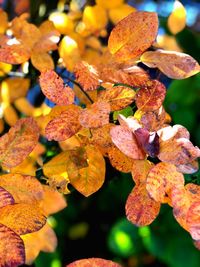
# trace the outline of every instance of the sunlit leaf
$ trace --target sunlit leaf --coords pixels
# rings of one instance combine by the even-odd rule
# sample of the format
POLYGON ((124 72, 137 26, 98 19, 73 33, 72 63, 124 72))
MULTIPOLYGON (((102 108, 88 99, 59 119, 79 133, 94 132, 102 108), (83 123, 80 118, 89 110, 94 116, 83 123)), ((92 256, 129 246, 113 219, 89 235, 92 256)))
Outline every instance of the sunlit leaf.
POLYGON ((132 177, 136 185, 143 183, 147 182, 146 181, 147 176, 150 170, 154 165, 153 163, 145 159, 146 160, 133 160, 132 167, 132 177))
POLYGON ((6 106, 5 107, 3 112, 4 116, 4 119, 6 123, 10 126, 14 126, 17 123, 18 119, 18 115, 16 111, 12 105, 8 105, 6 106))
POLYGON ((167 163, 161 162, 152 167, 149 172, 147 178, 146 183, 146 187, 149 194, 155 201, 161 202, 165 202, 165 196, 170 194, 172 189, 180 186, 184 185, 184 178, 182 174, 178 172, 177 171, 175 166, 171 164, 167 163))
POLYGON ((14 204, 14 202, 15 202, 13 197, 12 194, 11 194, 4 188, 0 186, 0 208, 8 205, 14 204))
POLYGON ((86 259, 78 260, 72 263, 67 265, 66 267, 120 267, 122 266, 118 264, 111 261, 99 258, 88 258, 90 259, 86 259))
POLYGON ((85 196, 88 196, 100 189, 105 179, 105 162, 103 157, 99 150, 96 147, 89 145, 85 147, 87 155, 87 157, 88 167, 82 168, 80 169, 76 168, 75 163, 67 165, 67 171, 70 182, 77 190, 85 196))
POLYGON ((20 119, 14 126, 10 128, 9 132, 4 135, 0 138, 0 161, 3 166, 10 167, 8 168, 14 167, 21 163, 32 150, 33 150, 37 143, 39 135, 39 129, 36 123, 33 118, 23 118, 25 119, 20 119))
POLYGON ((45 129, 45 134, 49 141, 50 140, 63 141, 71 137, 81 129, 81 126, 78 119, 79 118, 80 108, 77 106, 73 105, 69 105, 66 111, 63 112, 58 116, 51 120, 50 121, 47 125, 45 129))
POLYGON ((52 12, 49 17, 49 20, 52 21, 55 27, 60 33, 65 35, 68 34, 73 31, 74 27, 74 24, 69 15, 63 12, 55 11, 56 12, 52 12))
POLYGON ((26 264, 30 265, 31 264, 32 264, 35 259, 38 255, 40 251, 49 252, 54 252, 57 245, 57 240, 56 236, 54 232, 48 224, 47 224, 38 231, 30 234, 22 235, 21 237, 24 243, 26 256, 26 264))
MULTIPOLYGON (((131 13, 137 10, 133 7, 127 4, 123 4, 121 5, 116 7, 109 10, 109 17, 113 24, 117 24, 118 22, 126 17, 131 13)), ((112 1, 106 1, 108 3, 112 1)), ((117 1, 113 1, 111 2, 115 2, 117 1)))
POLYGON ((4 34, 8 26, 8 16, 6 12, 1 9, 0 12, 0 19, 1 23, 0 28, 0 34, 4 34))
POLYGON ((47 71, 43 71, 40 76, 40 84, 42 91, 47 98, 52 101, 59 105, 68 105, 73 103, 74 102, 74 98, 75 96, 73 90, 68 86, 64 86, 63 80, 57 75, 57 73, 52 70, 45 70, 47 71))
POLYGON ((29 59, 30 55, 30 51, 28 51, 26 47, 24 45, 20 44, 16 44, 12 45, 5 45, 0 48, 0 61, 11 64, 15 65, 16 64, 20 64, 25 62, 29 59))
POLYGON ((21 235, 34 232, 38 230, 44 226, 46 222, 46 217, 42 214, 40 209, 37 205, 20 203, 20 204, 7 205, 7 206, 0 208, 0 224, 3 224, 10 228, 16 233, 20 235, 21 235))
POLYGON ((139 184, 141 185, 136 185, 128 197, 126 204, 126 215, 129 221, 138 226, 143 226, 151 224, 154 221, 158 214, 160 210, 160 203, 151 198, 150 197, 145 187, 145 184, 139 184))
POLYGON ((122 3, 123 5, 124 0, 109 0, 111 1, 103 0, 95 0, 96 4, 106 9, 112 9, 117 7, 121 5, 122 3))
POLYGON ((165 86, 163 84, 156 80, 154 80, 147 82, 147 87, 143 87, 137 91, 136 98, 136 104, 138 108, 139 109, 146 112, 156 110, 160 108, 165 98, 166 90, 165 86))
POLYGON ((172 12, 168 18, 167 24, 169 29, 172 32, 170 33, 176 34, 183 30, 185 28, 186 24, 186 10, 180 1, 176 0, 174 4, 174 7, 172 12))
POLYGON ((134 100, 135 96, 135 91, 132 89, 128 87, 120 86, 114 86, 114 88, 111 84, 110 88, 108 88, 99 92, 98 99, 109 103, 111 107, 111 110, 114 111, 122 109, 126 107, 131 104, 134 100))
POLYGON ((25 263, 25 253, 24 244, 22 240, 19 235, 18 235, 12 230, 8 227, 4 225, 0 224, 0 240, 1 238, 0 247, 0 265, 3 266, 19 266, 25 263))
POLYGON ((110 132, 113 143, 127 156, 133 159, 144 159, 145 155, 145 154, 138 145, 136 138, 132 132, 127 128, 122 126, 114 126, 111 130, 110 132))
POLYGON ((118 60, 124 61, 135 58, 142 54, 147 48, 149 48, 154 41, 156 37, 158 28, 158 18, 156 13, 152 12, 141 12, 137 11, 132 13, 118 23, 112 31, 109 38, 108 43, 108 47, 111 53, 115 55, 118 60))
POLYGON ((22 175, 18 174, 6 174, 0 176, 0 186, 6 189, 13 197, 15 201, 15 203, 34 203, 34 202, 42 199, 43 197, 43 190, 42 186, 38 180, 35 177, 22 175))
POLYGON ((191 202, 196 202, 200 201, 200 186, 196 184, 191 183, 187 183, 189 184, 186 184, 185 188, 188 196, 191 202))
POLYGON ((173 79, 182 79, 187 78, 196 74, 200 71, 200 67, 197 61, 193 58, 187 54, 185 54, 180 52, 170 51, 159 50, 155 51, 148 51, 144 53, 141 57, 141 61, 146 65, 149 67, 154 68, 158 68, 167 76, 173 79))
POLYGON ((41 72, 42 72, 46 70, 50 70, 54 69, 54 63, 52 58, 48 53, 42 52, 35 52, 31 54, 31 62, 34 67, 41 72))
POLYGON ((108 124, 109 122, 110 107, 109 103, 108 103, 104 101, 99 101, 89 106, 91 107, 82 110, 79 117, 80 124, 84 127, 91 128, 96 128, 101 127, 104 125, 108 124))
POLYGON ((182 173, 188 174, 192 174, 198 171, 199 167, 198 161, 196 160, 194 160, 194 161, 186 163, 186 164, 181 165, 177 165, 177 171, 181 172, 182 173))
POLYGON ((99 85, 99 80, 98 73, 94 66, 88 64, 87 62, 81 61, 75 65, 74 70, 76 77, 77 80, 81 85, 85 91, 96 90, 99 85))

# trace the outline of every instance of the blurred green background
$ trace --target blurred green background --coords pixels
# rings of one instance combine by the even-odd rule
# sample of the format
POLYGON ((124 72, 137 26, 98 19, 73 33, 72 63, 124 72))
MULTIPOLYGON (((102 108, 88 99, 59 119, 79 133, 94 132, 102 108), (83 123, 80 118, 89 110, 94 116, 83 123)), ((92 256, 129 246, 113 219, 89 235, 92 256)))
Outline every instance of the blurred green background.
MULTIPOLYGON (((159 216, 150 226, 138 228, 127 221, 125 217, 125 204, 127 197, 134 185, 130 175, 121 173, 112 168, 107 161, 106 182, 98 192, 87 198, 84 197, 74 190, 71 195, 67 196, 68 207, 48 220, 53 226, 58 238, 58 246, 56 252, 52 254, 41 253, 33 266, 40 267, 48 266, 53 267, 60 267, 78 259, 92 257, 99 257, 116 261, 127 267, 152 267, 162 266, 175 267, 200 267, 200 252, 196 250, 192 242, 190 235, 180 227, 173 217, 171 207, 163 205, 159 216)), ((173 124, 182 124, 191 132, 191 141, 200 147, 200 75, 195 76, 184 80, 174 81, 168 81, 168 90, 165 105, 167 112, 171 115, 173 124)), ((175 37, 182 50, 200 61, 200 5, 199 1, 182 1, 188 12, 187 27, 175 37)), ((170 33, 166 25, 167 19, 173 7, 174 1, 128 1, 128 3, 141 10, 154 11, 158 12, 160 19, 160 34, 170 33)), ((31 3, 32 22, 37 22, 42 19, 37 17, 39 7, 42 3, 47 5, 47 13, 56 8, 58 1, 43 1, 33 0, 31 3)), ((200 184, 200 172, 195 174, 186 176, 186 182, 192 182, 200 184)), ((12 1, 2 1, 3 8, 11 12, 12 1)), ((87 2, 93 5, 93 0, 87 2)), ((10 12, 10 16, 14 15, 10 12)))

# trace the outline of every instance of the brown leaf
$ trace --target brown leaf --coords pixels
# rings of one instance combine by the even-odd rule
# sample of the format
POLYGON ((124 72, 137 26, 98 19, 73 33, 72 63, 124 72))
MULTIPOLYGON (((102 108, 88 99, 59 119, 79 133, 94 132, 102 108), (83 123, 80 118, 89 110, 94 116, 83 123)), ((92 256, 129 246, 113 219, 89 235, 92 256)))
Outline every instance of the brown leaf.
POLYGON ((3 224, 10 228, 16 233, 20 235, 21 235, 34 232, 38 230, 44 226, 46 222, 46 217, 42 214, 40 209, 37 205, 20 203, 20 204, 7 205, 7 206, 0 208, 0 224, 3 224))
POLYGON ((170 51, 158 50, 156 51, 148 51, 144 53, 141 57, 141 61, 146 65, 149 67, 154 68, 159 68, 164 74, 170 78, 175 79, 182 79, 187 78, 196 74, 200 71, 200 67, 197 61, 193 58, 187 54, 182 53, 180 52, 170 51))
POLYGON ((112 84, 110 87, 105 90, 100 91, 98 97, 98 99, 109 103, 112 111, 120 110, 126 107, 131 104, 134 100, 135 96, 135 91, 132 89, 128 87, 120 86, 114 86, 113 88, 112 84))
POLYGON ((14 204, 15 202, 13 196, 6 190, 2 187, 0 185, 0 208, 5 206, 14 204))
POLYGON ((17 174, 6 174, 0 176, 0 186, 6 189, 13 197, 15 201, 15 203, 28 203, 30 204, 40 200, 43 198, 43 190, 42 186, 38 180, 35 177, 17 174))
POLYGON ((110 105, 104 101, 98 101, 93 104, 88 108, 82 110, 79 117, 80 124, 84 127, 89 128, 96 128, 101 127, 109 123, 110 105))
POLYGON ((0 139, 0 161, 2 165, 11 168, 16 166, 22 162, 36 146, 39 136, 39 129, 34 119, 32 118, 25 118, 18 120, 18 121, 14 126, 10 128, 9 132, 3 135, 0 139))
POLYGON ((200 201, 200 186, 192 183, 189 183, 185 186, 186 192, 191 202, 196 202, 200 201))
POLYGON ((73 103, 74 102, 74 98, 75 96, 73 90, 68 86, 64 86, 63 80, 59 77, 55 71, 51 70, 45 70, 47 71, 43 71, 40 76, 40 84, 42 91, 46 97, 50 100, 54 102, 58 105, 68 105, 73 103))
POLYGON ((160 82, 156 80, 152 80, 152 81, 147 82, 145 87, 143 87, 137 91, 136 98, 136 102, 137 108, 145 112, 152 111, 159 109, 162 105, 163 102, 165 98, 166 90, 165 86, 160 82))
POLYGON ((150 169, 150 170, 147 177, 146 184, 146 188, 150 196, 156 201, 165 203, 165 196, 170 194, 172 189, 176 187, 178 187, 184 185, 184 176, 180 173, 176 171, 176 167, 173 165, 168 163, 160 162, 150 169))
POLYGON ((19 235, 18 235, 12 230, 6 226, 1 224, 0 225, 0 241, 1 239, 0 246, 0 266, 4 267, 7 266, 19 266, 24 264, 25 262, 25 251, 24 244, 22 240, 19 235))
POLYGON ((78 260, 74 262, 67 265, 66 267, 122 267, 122 266, 118 264, 111 261, 99 258, 88 258, 90 259, 86 259, 78 260))
POLYGON ((59 141, 63 141, 71 137, 81 129, 81 124, 80 126, 79 119, 80 107, 73 105, 68 105, 67 110, 63 112, 58 116, 51 120, 47 125, 45 129, 45 134, 49 141, 52 140, 59 141))
POLYGON ((69 162, 67 166, 67 171, 70 182, 80 193, 87 197, 88 196, 99 190, 104 182, 105 178, 105 162, 103 157, 99 150, 94 146, 88 145, 84 148, 86 149, 88 166, 84 168, 78 169, 73 162, 69 162))
POLYGON ((143 226, 151 224, 155 219, 159 213, 160 209, 160 203, 150 198, 144 184, 139 184, 134 187, 132 191, 128 197, 126 204, 126 213, 127 219, 137 226, 143 226))
POLYGON ((128 128, 121 126, 118 125, 113 127, 110 132, 113 143, 127 156, 133 159, 144 159, 145 155, 145 154, 141 148, 140 148, 134 135, 128 128))
POLYGON ((140 55, 148 48, 149 48, 154 41, 156 37, 158 29, 158 18, 156 13, 152 12, 141 12, 137 11, 132 13, 118 23, 112 31, 109 38, 108 43, 108 47, 111 53, 115 55, 118 60, 125 61, 135 58, 140 55))
POLYGON ((94 66, 90 65, 86 62, 84 61, 80 61, 82 62, 77 63, 74 68, 75 75, 78 83, 80 83, 83 88, 85 91, 96 90, 99 85, 99 77, 98 72, 95 68, 94 66))

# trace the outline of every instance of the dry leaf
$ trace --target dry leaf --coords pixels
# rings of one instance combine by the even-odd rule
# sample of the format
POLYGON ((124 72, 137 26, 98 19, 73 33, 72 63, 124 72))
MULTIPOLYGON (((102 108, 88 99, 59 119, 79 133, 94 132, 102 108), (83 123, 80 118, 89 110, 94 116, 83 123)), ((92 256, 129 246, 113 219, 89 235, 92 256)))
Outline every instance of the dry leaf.
POLYGON ((122 267, 122 266, 118 264, 111 261, 99 258, 88 258, 90 259, 86 259, 78 260, 72 263, 67 265, 66 267, 122 267))
POLYGON ((199 239, 200 241, 200 201, 192 203, 192 204, 189 209, 187 213, 187 223, 189 230, 190 233, 193 239, 198 241, 199 239))
POLYGON ((14 204, 15 202, 13 196, 9 193, 11 192, 9 192, 2 187, 0 185, 0 208, 5 206, 14 204))

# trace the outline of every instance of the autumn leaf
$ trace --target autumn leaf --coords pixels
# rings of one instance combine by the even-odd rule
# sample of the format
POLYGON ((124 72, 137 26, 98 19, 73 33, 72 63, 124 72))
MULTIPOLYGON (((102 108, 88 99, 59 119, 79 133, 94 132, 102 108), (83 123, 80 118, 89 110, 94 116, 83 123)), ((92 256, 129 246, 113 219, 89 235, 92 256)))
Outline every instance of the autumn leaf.
POLYGON ((30 55, 30 51, 28 51, 26 47, 24 45, 20 44, 14 44, 12 45, 7 45, 1 46, 0 51, 0 61, 5 63, 14 64, 12 65, 20 64, 25 62, 29 59, 30 55))
POLYGON ((152 80, 146 83, 146 87, 143 87, 137 91, 136 98, 136 102, 137 108, 145 112, 152 111, 159 109, 162 105, 163 102, 165 98, 166 93, 166 89, 164 85, 160 82, 156 80, 152 80))
POLYGON ((80 107, 73 105, 68 105, 67 110, 63 112, 58 116, 51 120, 50 120, 45 129, 45 134, 49 141, 52 140, 59 141, 63 141, 71 137, 75 134, 81 129, 81 124, 80 126, 79 119, 80 107))
POLYGON ((110 104, 112 112, 113 111, 120 110, 126 107, 131 104, 134 100, 135 96, 135 91, 132 89, 128 87, 122 86, 112 86, 112 83, 111 86, 105 90, 100 91, 98 95, 98 99, 102 101, 108 102, 110 104))
POLYGON ((44 52, 33 52, 31 55, 31 62, 34 67, 41 72, 48 70, 53 70, 54 68, 54 63, 52 58, 48 53, 44 52))
POLYGON ((85 91, 89 91, 97 89, 97 88, 99 85, 99 77, 97 69, 93 66, 84 61, 80 61, 82 62, 77 63, 74 68, 74 72, 78 83, 82 86, 85 91))
POLYGON ((134 135, 128 128, 121 126, 118 125, 113 127, 110 132, 113 143, 127 156, 133 159, 144 159, 145 155, 141 148, 140 148, 134 135))
POLYGON ((1 8, 0 13, 0 19, 1 23, 0 30, 0 34, 4 34, 8 26, 8 17, 7 13, 3 10, 1 8))
POLYGON ((43 198, 43 190, 42 186, 38 180, 35 177, 24 175, 13 173, 15 174, 9 174, 1 175, 0 178, 0 186, 6 189, 13 197, 15 201, 15 203, 23 203, 30 204, 40 200, 43 198))
POLYGON ((99 266, 104 267, 120 267, 122 266, 118 264, 111 261, 99 258, 88 258, 90 259, 86 259, 78 260, 74 262, 67 265, 66 267, 101 267, 99 266))
POLYGON ((75 96, 73 90, 68 86, 64 86, 63 80, 59 77, 55 71, 51 70, 45 70, 47 71, 43 71, 40 76, 40 84, 42 91, 46 97, 50 100, 54 102, 58 105, 68 105, 73 103, 74 102, 74 98, 75 96))
POLYGON ((150 170, 154 165, 153 163, 145 159, 146 160, 133 160, 132 165, 132 169, 131 171, 132 177, 136 185, 138 185, 142 183, 145 183, 146 181, 147 176, 150 170))
POLYGON ((33 118, 25 118, 18 120, 18 121, 14 126, 10 128, 9 132, 3 135, 0 139, 0 161, 3 166, 10 168, 14 167, 21 163, 29 154, 34 148, 36 145, 38 140, 39 134, 39 129, 36 123, 33 118))
POLYGON ((172 189, 184 185, 184 177, 182 173, 177 172, 176 167, 172 164, 161 162, 160 162, 150 169, 150 170, 147 177, 146 184, 146 188, 150 196, 156 201, 164 203, 165 201, 165 196, 170 194, 172 189))
POLYGON ((118 23, 112 31, 109 38, 108 43, 108 47, 111 53, 114 54, 117 59, 121 61, 124 61, 135 58, 139 56, 148 48, 149 48, 154 41, 156 37, 158 29, 158 18, 156 13, 152 12, 141 12, 137 11, 132 13, 118 23))
POLYGON ((0 224, 0 237, 1 241, 0 246, 0 266, 19 266, 25 263, 25 252, 23 240, 14 231, 8 227, 2 224, 0 224))
POLYGON ((79 117, 79 121, 82 126, 88 128, 96 128, 101 127, 109 123, 110 105, 110 104, 104 101, 98 101, 93 104, 88 108, 82 110, 79 117))
POLYGON ((16 233, 20 235, 21 235, 34 232, 38 230, 44 226, 46 222, 46 217, 42 214, 40 209, 37 205, 31 204, 19 203, 21 204, 6 205, 8 206, 2 207, 0 209, 0 224, 3 224, 10 228, 16 233))
POLYGON ((15 201, 14 200, 13 196, 6 190, 2 187, 0 185, 0 208, 5 206, 14 204, 15 201))
POLYGON ((197 61, 193 58, 187 54, 179 52, 171 51, 158 50, 156 51, 148 51, 143 54, 140 59, 146 65, 151 68, 159 68, 164 74, 170 78, 175 79, 183 79, 187 78, 196 74, 200 71, 200 67, 197 61))
POLYGON ((57 239, 55 234, 52 228, 47 224, 46 223, 44 227, 43 227, 38 231, 30 234, 22 235, 21 237, 23 241, 25 246, 26 262, 28 265, 32 264, 35 259, 38 255, 40 251, 48 252, 52 252, 51 253, 55 251, 57 244, 57 239))
POLYGON ((192 203, 192 204, 189 209, 187 213, 187 219, 186 219, 189 230, 190 233, 193 239, 198 241, 199 239, 200 241, 200 201, 192 203))
POLYGON ((151 224, 155 219, 159 213, 160 209, 160 203, 155 201, 155 200, 150 197, 145 187, 145 183, 141 183, 141 184, 135 186, 132 191, 128 197, 126 204, 126 213, 127 219, 137 226, 143 226, 151 224))
POLYGON ((168 27, 172 34, 176 34, 183 30, 185 28, 186 24, 186 10, 180 1, 176 0, 174 3, 174 7, 172 11, 172 12, 168 18, 167 23, 168 27))
POLYGON ((88 144, 85 148, 87 154, 87 158, 88 166, 80 169, 76 168, 75 164, 73 162, 69 162, 69 164, 67 164, 67 171, 70 182, 76 189, 86 197, 92 194, 101 188, 102 185, 105 179, 105 162, 103 157, 99 150, 94 146, 88 144))
POLYGON ((114 145, 108 149, 108 157, 110 161, 111 165, 119 171, 127 173, 131 172, 133 163, 134 160, 131 158, 127 156, 123 153, 115 146, 114 145))

